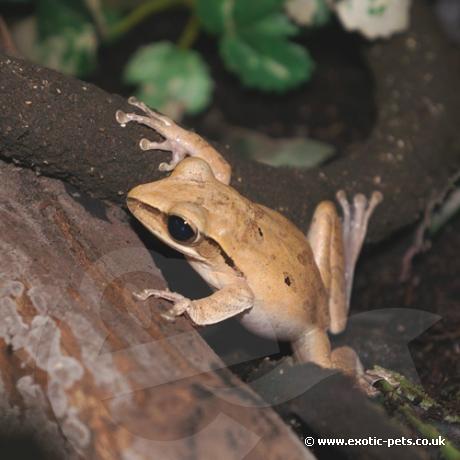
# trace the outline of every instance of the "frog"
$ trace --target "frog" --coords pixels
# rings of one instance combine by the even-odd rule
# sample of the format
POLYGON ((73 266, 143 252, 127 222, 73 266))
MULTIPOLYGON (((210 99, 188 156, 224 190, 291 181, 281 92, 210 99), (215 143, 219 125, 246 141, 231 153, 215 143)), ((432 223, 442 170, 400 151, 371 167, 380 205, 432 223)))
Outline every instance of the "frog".
POLYGON ((160 163, 159 169, 170 173, 166 178, 133 187, 127 194, 127 207, 137 220, 166 245, 182 254, 191 266, 207 283, 214 292, 208 297, 193 300, 167 289, 146 289, 135 295, 142 302, 153 296, 171 302, 172 306, 162 316, 169 321, 186 314, 197 327, 215 324, 230 318, 237 318, 245 328, 259 336, 274 340, 290 342, 295 360, 302 363, 310 362, 325 368, 335 368, 352 375, 363 375, 363 367, 356 353, 351 347, 343 346, 332 349, 329 335, 343 332, 347 324, 355 266, 365 238, 370 217, 383 198, 382 192, 374 191, 369 199, 360 192, 349 202, 343 190, 337 192, 336 197, 342 209, 341 219, 334 203, 325 199, 316 206, 309 228, 306 234, 279 212, 245 198, 231 184, 231 167, 222 155, 200 135, 181 127, 166 116, 131 97, 128 102, 139 110, 128 113, 118 110, 115 118, 123 128, 131 122, 150 127, 163 137, 163 141, 155 142, 144 138, 139 141, 140 150, 162 150, 172 152, 171 162, 160 163))

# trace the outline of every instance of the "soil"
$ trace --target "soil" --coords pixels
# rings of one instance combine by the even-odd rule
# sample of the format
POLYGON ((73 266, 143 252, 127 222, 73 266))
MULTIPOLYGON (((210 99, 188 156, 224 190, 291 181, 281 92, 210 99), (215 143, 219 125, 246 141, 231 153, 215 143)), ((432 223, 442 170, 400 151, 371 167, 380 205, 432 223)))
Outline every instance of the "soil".
POLYGON ((410 342, 409 346, 418 374, 425 389, 434 399, 444 402, 452 412, 460 414, 460 279, 458 275, 460 268, 460 215, 456 215, 432 241, 432 246, 428 253, 417 256, 414 262, 411 279, 404 284, 399 281, 402 257, 412 241, 414 229, 408 229, 404 234, 393 238, 382 247, 371 250, 362 258, 358 268, 358 274, 355 285, 354 297, 359 303, 359 309, 363 311, 382 309, 395 306, 433 313, 440 316, 433 325, 410 342))

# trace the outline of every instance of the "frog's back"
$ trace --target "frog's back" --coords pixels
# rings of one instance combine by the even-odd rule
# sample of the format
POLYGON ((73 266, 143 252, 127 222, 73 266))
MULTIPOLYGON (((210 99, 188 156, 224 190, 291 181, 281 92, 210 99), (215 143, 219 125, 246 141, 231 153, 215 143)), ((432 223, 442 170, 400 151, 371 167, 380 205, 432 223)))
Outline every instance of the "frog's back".
MULTIPOLYGON (((247 237, 240 239, 243 246, 233 262, 245 273, 256 300, 252 314, 254 320, 257 313, 265 313, 277 331, 278 338, 285 335, 289 338, 301 331, 294 332, 298 327, 304 332, 306 324, 313 324, 327 329, 329 322, 328 309, 324 307, 326 300, 326 293, 310 246, 306 237, 294 224, 277 212, 263 206, 254 204, 253 218, 246 221, 247 237)), ((251 321, 251 313, 246 320, 251 321)))

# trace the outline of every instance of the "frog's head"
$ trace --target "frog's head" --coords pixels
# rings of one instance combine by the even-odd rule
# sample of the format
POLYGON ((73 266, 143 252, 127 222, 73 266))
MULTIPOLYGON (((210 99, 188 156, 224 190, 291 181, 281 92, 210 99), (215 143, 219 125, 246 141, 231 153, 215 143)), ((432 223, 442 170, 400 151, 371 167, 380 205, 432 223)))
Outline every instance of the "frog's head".
POLYGON ((128 193, 127 202, 128 208, 139 221, 152 233, 164 243, 191 258, 204 262, 209 259, 209 234, 210 229, 209 220, 209 199, 215 189, 223 186, 215 178, 211 169, 203 159, 189 157, 181 161, 169 177, 158 181, 137 186, 128 193))

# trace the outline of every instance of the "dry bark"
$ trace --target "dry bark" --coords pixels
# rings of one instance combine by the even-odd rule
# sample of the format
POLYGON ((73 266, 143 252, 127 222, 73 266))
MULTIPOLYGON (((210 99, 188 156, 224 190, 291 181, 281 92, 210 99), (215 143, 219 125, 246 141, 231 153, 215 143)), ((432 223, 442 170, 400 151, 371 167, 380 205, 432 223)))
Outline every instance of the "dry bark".
POLYGON ((278 459, 288 452, 291 459, 309 459, 313 457, 278 416, 228 370, 186 319, 180 317, 173 325, 161 319, 159 303, 133 301, 131 291, 149 286, 165 287, 164 282, 149 253, 126 221, 126 214, 114 206, 109 206, 101 218, 102 203, 87 200, 86 209, 69 195, 59 181, 36 176, 31 172, 0 162, 0 434, 15 433, 22 427, 34 431, 49 451, 59 458, 130 459, 278 459), (232 395, 231 404, 215 394, 219 388, 229 388, 232 395))
MULTIPOLYGON (((460 168, 460 137, 458 126, 460 115, 460 60, 457 51, 449 44, 439 28, 428 2, 416 1, 413 6, 411 27, 409 31, 390 40, 372 44, 367 51, 367 61, 375 79, 378 114, 375 128, 366 142, 352 146, 337 160, 318 170, 304 172, 283 168, 274 168, 245 161, 230 152, 224 152, 234 168, 234 186, 248 197, 274 208, 282 208, 285 214, 304 229, 314 205, 320 200, 333 197, 339 187, 351 192, 381 189, 386 199, 377 212, 370 229, 370 239, 378 240, 415 221, 431 197, 434 189, 442 189, 449 177, 460 168)), ((138 142, 141 137, 154 137, 151 131, 139 126, 119 127, 114 118, 116 109, 131 110, 125 100, 115 95, 110 95, 94 86, 23 61, 3 56, 0 60, 0 156, 34 168, 46 175, 63 178, 93 196, 119 202, 124 200, 125 192, 135 185, 160 178, 157 165, 169 155, 163 152, 139 152, 138 142)))

